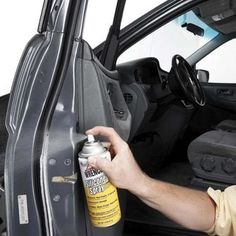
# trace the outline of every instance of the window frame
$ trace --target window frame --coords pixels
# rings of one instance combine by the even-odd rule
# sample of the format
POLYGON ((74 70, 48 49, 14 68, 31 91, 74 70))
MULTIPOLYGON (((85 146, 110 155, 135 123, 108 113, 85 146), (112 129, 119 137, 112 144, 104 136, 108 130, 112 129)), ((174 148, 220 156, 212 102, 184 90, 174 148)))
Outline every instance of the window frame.
MULTIPOLYGON (((187 11, 201 3, 205 0, 168 0, 134 21, 122 29, 120 31, 118 39, 117 49, 112 53, 107 53, 106 58, 107 56, 114 66, 106 69, 115 69, 115 65, 118 57, 126 50, 133 45, 157 29, 168 22, 187 11)), ((97 57, 100 58, 105 44, 109 39, 107 38, 106 40, 95 48, 94 47, 94 52, 97 57)))

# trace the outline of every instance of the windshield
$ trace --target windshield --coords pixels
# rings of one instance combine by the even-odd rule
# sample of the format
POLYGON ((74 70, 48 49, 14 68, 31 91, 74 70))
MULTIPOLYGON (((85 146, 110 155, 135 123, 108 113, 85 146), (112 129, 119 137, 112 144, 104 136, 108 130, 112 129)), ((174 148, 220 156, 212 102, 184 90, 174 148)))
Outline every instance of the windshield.
POLYGON ((119 63, 145 57, 156 57, 160 62, 161 67, 166 70, 169 71, 171 67, 171 60, 174 55, 179 54, 186 58, 210 41, 219 34, 219 33, 207 25, 196 16, 193 11, 190 11, 178 17, 149 35, 134 45, 126 51, 119 57, 118 62, 119 63), (203 32, 202 36, 200 36, 195 33, 189 31, 185 25, 188 24, 192 24, 202 30, 203 32))

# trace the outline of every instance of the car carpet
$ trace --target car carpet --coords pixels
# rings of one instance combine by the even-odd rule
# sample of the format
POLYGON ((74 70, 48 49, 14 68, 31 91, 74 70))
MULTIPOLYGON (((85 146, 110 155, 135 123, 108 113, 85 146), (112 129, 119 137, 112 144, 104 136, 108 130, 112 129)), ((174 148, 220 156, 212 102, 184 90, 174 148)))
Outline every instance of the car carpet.
MULTIPOLYGON (((157 211, 146 205, 136 197, 129 193, 128 198, 126 216, 126 221, 135 223, 140 224, 145 224, 154 226, 159 227, 166 227, 179 230, 184 230, 184 228, 173 222, 157 211)), ((167 166, 160 170, 153 177, 160 180, 187 187, 191 187, 191 183, 193 172, 190 165, 186 162, 182 163, 172 163, 171 165, 167 166)), ((200 234, 198 233, 194 235, 206 235, 204 234, 200 234)))

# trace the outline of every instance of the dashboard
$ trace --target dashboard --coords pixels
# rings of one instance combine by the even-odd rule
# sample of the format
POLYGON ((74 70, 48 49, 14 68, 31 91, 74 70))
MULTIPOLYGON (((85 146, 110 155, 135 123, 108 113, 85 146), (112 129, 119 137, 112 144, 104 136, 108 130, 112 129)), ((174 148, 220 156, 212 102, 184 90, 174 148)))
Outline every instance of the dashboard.
POLYGON ((172 94, 169 89, 167 81, 168 73, 160 68, 159 61, 155 58, 151 57, 149 58, 144 58, 124 63, 117 66, 117 70, 119 75, 119 79, 121 87, 124 97, 129 109, 132 116, 132 121, 131 136, 136 133, 138 129, 142 126, 146 126, 150 121, 162 102, 165 98, 172 94))
POLYGON ((149 102, 156 102, 157 100, 169 95, 171 93, 168 87, 167 79, 168 77, 168 73, 161 69, 158 59, 151 57, 149 58, 144 58, 136 60, 121 64, 117 68, 119 75, 121 84, 133 84, 135 83, 140 86, 140 87, 149 99, 149 102))
POLYGON ((160 77, 158 68, 155 62, 151 61, 153 62, 147 63, 145 63, 141 65, 136 68, 135 68, 134 72, 134 76, 137 83, 141 84, 145 84, 150 85, 161 83, 161 79, 160 77))

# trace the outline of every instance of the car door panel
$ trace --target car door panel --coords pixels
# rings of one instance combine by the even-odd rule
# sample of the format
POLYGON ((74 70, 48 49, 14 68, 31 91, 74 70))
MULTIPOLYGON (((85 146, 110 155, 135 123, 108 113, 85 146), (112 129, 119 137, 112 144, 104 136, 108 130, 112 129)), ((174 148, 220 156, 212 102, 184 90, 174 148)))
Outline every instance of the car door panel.
POLYGON ((236 84, 218 84, 220 83, 215 84, 209 83, 211 84, 204 84, 203 86, 207 99, 208 104, 218 107, 225 110, 229 110, 231 112, 236 112, 236 84))
MULTIPOLYGON (((103 67, 94 55, 91 48, 85 41, 81 41, 76 60, 76 75, 80 78, 77 82, 78 93, 79 113, 80 113, 79 120, 81 133, 88 129, 97 125, 100 125, 112 127, 119 133, 124 140, 128 140, 131 127, 131 116, 124 99, 119 83, 118 76, 118 72, 110 72, 103 67)), ((112 227, 104 228, 94 228, 88 220, 89 235, 122 235, 123 226, 126 201, 126 191, 118 191, 119 195, 122 213, 122 220, 112 227)))
POLYGON ((34 137, 38 129, 39 120, 43 110, 45 99, 53 83, 44 79, 44 73, 53 76, 55 63, 51 68, 47 67, 48 63, 56 62, 60 52, 59 48, 61 43, 61 37, 58 38, 48 34, 47 36, 37 36, 31 41, 26 49, 19 65, 18 70, 11 94, 8 111, 7 124, 9 135, 6 157, 5 175, 6 179, 6 193, 7 199, 12 199, 12 201, 7 203, 8 224, 7 228, 10 235, 16 235, 19 233, 23 235, 43 235, 45 232, 41 220, 38 215, 42 214, 40 205, 41 203, 40 199, 34 191, 40 191, 35 189, 38 184, 31 177, 35 175, 39 175, 39 172, 35 172, 34 165, 35 151, 33 147, 36 145, 34 137), (30 218, 25 218, 26 227, 20 220, 21 216, 18 207, 18 198, 25 195, 25 207, 27 202, 28 209, 30 209, 30 218), (58 50, 58 53, 52 53, 51 50, 58 50), (43 92, 38 88, 45 86, 43 92), (44 55, 44 59, 41 63, 42 55, 44 55), (49 69, 41 69, 46 67, 49 69))
MULTIPOLYGON (((70 1, 60 1, 59 8, 54 18, 52 30, 49 26, 47 31, 37 35, 28 43, 19 63, 11 92, 6 123, 9 135, 6 154, 5 171, 5 177, 6 195, 7 217, 8 221, 7 228, 9 235, 50 235, 50 228, 48 224, 49 220, 43 207, 45 203, 42 196, 41 186, 41 166, 40 162, 43 133, 43 127, 42 125, 45 114, 45 108, 49 101, 51 92, 54 86, 59 63, 62 55, 62 46, 64 39, 65 24, 61 21, 61 17, 66 22, 65 12, 66 14, 71 6, 70 1), (54 29, 58 29, 57 33, 54 29)), ((55 14, 55 5, 52 6, 51 14, 55 14)))
MULTIPOLYGON (((52 219, 51 226, 55 235, 93 235, 97 236, 116 235, 122 235, 124 219, 124 214, 122 220, 112 227, 104 228, 98 228, 93 226, 90 222, 80 174, 77 161, 77 154, 81 149, 86 136, 83 135, 87 129, 100 125, 114 127, 117 131, 124 139, 128 139, 130 128, 131 117, 126 105, 117 80, 117 72, 110 72, 105 70, 96 60, 89 45, 85 41, 74 42, 69 66, 66 73, 65 78, 52 118, 48 132, 48 138, 44 139, 44 149, 47 154, 42 157, 44 177, 44 182, 46 186, 45 195, 45 199, 49 214, 52 219), (75 182, 63 183, 53 183, 51 180, 56 177, 62 178, 66 176, 71 176, 75 182), (114 109, 125 111, 123 117, 116 117, 114 109), (113 93, 106 89, 113 84, 113 93), (60 196, 59 204, 55 203, 55 197, 60 196), (54 165, 47 165, 53 160, 54 165), (86 227, 86 233, 81 230, 86 227)), ((124 213, 126 198, 125 192, 119 191, 121 207, 124 213)))
MULTIPOLYGON (((7 215, 8 223, 7 227, 9 235, 84 235, 103 236, 122 235, 124 219, 124 213, 122 220, 112 227, 104 228, 97 228, 92 226, 89 219, 80 173, 77 156, 86 138, 84 134, 86 130, 94 126, 99 125, 114 127, 123 139, 127 140, 129 136, 131 123, 131 116, 124 100, 118 78, 118 72, 112 72, 105 69, 95 57, 89 45, 78 35, 83 24, 85 1, 63 0, 65 1, 55 1, 52 5, 48 22, 47 31, 35 36, 28 44, 19 63, 10 98, 6 123, 9 135, 6 154, 5 177, 7 201, 7 215)), ((125 192, 120 192, 121 209, 125 209, 125 192)))
POLYGON ((88 44, 84 41, 82 41, 80 50, 84 53, 84 58, 80 58, 81 52, 78 52, 78 56, 76 68, 77 72, 75 73, 80 75, 82 79, 78 87, 84 91, 80 91, 83 96, 80 100, 80 107, 84 107, 84 115, 80 116, 81 120, 80 122, 82 131, 84 131, 96 125, 104 125, 114 127, 121 136, 126 140, 128 140, 131 122, 131 116, 124 99, 123 94, 120 87, 118 77, 118 72, 110 72, 103 67, 93 54, 91 49, 88 44))
POLYGON ((206 105, 202 108, 197 110, 194 115, 190 124, 190 130, 195 134, 194 137, 199 135, 210 130, 215 129, 217 124, 223 120, 230 119, 236 120, 236 85, 234 84, 207 83, 201 83, 205 93, 206 97, 206 105))

